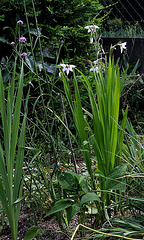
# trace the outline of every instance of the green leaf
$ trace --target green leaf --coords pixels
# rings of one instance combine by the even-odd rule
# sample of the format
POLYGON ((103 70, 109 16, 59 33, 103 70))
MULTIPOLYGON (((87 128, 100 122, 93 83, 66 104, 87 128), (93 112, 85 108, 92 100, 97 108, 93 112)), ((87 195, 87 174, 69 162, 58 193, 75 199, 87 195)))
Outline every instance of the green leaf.
MULTIPOLYGON (((119 159, 121 158, 122 153, 122 149, 124 136, 124 132, 126 123, 128 110, 128 105, 124 114, 123 113, 124 116, 121 124, 121 128, 119 134, 119 159)), ((120 160, 119 160, 119 164, 120 164, 120 160)))
POLYGON ((24 240, 30 240, 35 237, 41 232, 43 231, 39 228, 40 227, 35 226, 31 228, 30 228, 26 234, 24 238, 24 240))
POLYGON ((15 104, 15 109, 13 117, 12 131, 12 135, 11 152, 11 160, 14 165, 14 160, 16 148, 17 143, 18 139, 18 135, 20 120, 20 113, 22 101, 23 87, 23 61, 22 63, 21 72, 19 82, 18 91, 15 104))
POLYGON ((26 196, 22 196, 16 200, 13 204, 16 204, 22 201, 25 197, 26 196))
POLYGON ((97 169, 96 171, 95 169, 95 175, 101 176, 104 177, 104 175, 101 171, 97 169))
POLYGON ((33 57, 31 56, 26 55, 28 56, 25 58, 25 60, 29 67, 32 72, 34 71, 34 64, 33 57))
POLYGON ((59 175, 58 180, 60 184, 63 189, 76 190, 78 189, 79 181, 78 177, 76 176, 77 175, 71 172, 63 172, 59 175))
POLYGON ((85 176, 81 176, 79 180, 79 183, 81 188, 84 192, 88 192, 89 190, 88 184, 85 179, 85 176))
POLYGON ((144 202, 144 198, 140 198, 131 197, 127 198, 133 201, 144 202))
POLYGON ((86 203, 92 201, 100 201, 100 200, 97 194, 93 192, 89 192, 85 194, 81 199, 80 204, 81 206, 86 203))
POLYGON ((6 195, 4 189, 2 181, 1 183, 1 178, 0 181, 0 200, 2 204, 2 205, 6 212, 8 216, 9 220, 10 222, 11 220, 11 218, 9 208, 7 202, 6 195))
POLYGON ((71 199, 64 199, 57 201, 55 204, 46 215, 45 217, 49 216, 50 215, 65 209, 71 206, 73 202, 72 201, 71 199))
POLYGON ((66 209, 67 215, 68 224, 69 224, 72 218, 80 209, 80 205, 77 203, 75 204, 74 204, 66 209))
POLYGON ((21 185, 22 171, 24 155, 24 150, 25 140, 25 136, 26 120, 26 112, 23 119, 23 121, 20 134, 18 146, 18 150, 16 160, 15 170, 14 179, 14 186, 15 184, 14 191, 14 201, 16 200, 20 185, 21 185))
MULTIPOLYGON (((1 144, 0 145, 0 171, 3 182, 3 184, 5 187, 7 197, 9 202, 10 202, 11 197, 10 195, 10 191, 11 187, 9 183, 6 170, 4 158, 4 155, 1 144)), ((5 203, 6 205, 6 200, 5 203)))
POLYGON ((129 227, 133 230, 138 230, 136 231, 143 230, 143 226, 140 222, 140 221, 133 218, 125 218, 123 219, 115 218, 111 220, 112 222, 116 223, 121 227, 125 227, 127 230, 129 227))
POLYGON ((5 107, 5 97, 4 90, 3 79, 1 74, 1 70, 0 72, 0 94, 1 92, 0 97, 0 109, 1 113, 2 123, 4 134, 4 136, 5 148, 8 149, 8 143, 7 128, 6 114, 5 107))
POLYGON ((105 186, 106 190, 110 190, 115 189, 113 190, 124 189, 125 187, 125 178, 123 178, 124 174, 125 176, 126 170, 127 165, 125 164, 126 165, 121 165, 114 168, 107 177, 106 181, 105 182, 105 186))

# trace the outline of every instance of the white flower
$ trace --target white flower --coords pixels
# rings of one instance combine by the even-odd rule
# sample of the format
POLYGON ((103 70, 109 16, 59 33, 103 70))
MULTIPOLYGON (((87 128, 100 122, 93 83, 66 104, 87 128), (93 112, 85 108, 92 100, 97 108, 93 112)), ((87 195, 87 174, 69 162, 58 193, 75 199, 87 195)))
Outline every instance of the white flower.
POLYGON ((29 85, 32 86, 34 89, 34 86, 30 80, 29 85))
POLYGON ((77 67, 74 65, 62 64, 58 65, 60 66, 64 69, 61 70, 64 72, 66 72, 67 76, 71 70, 72 73, 73 72, 73 68, 77 67))
POLYGON ((95 33, 97 28, 100 28, 96 25, 90 25, 83 28, 88 29, 88 33, 91 33, 90 41, 91 45, 93 43, 93 39, 94 33, 95 33))
POLYGON ((97 66, 98 62, 102 60, 104 58, 100 58, 94 61, 93 62, 94 66, 93 64, 92 68, 90 68, 90 71, 93 71, 94 73, 94 71, 98 73, 99 71, 99 66, 97 66))
POLYGON ((100 58, 98 59, 94 61, 93 60, 93 64, 96 64, 94 65, 99 64, 97 63, 103 59, 105 60, 105 58, 100 58))
POLYGON ((120 46, 121 54, 125 48, 126 50, 126 46, 127 42, 123 42, 124 43, 117 44, 120 46))
POLYGON ((40 73, 43 68, 43 65, 42 64, 38 64, 37 66, 37 68, 38 66, 40 73))
POLYGON ((99 69, 96 65, 94 68, 93 66, 90 70, 90 71, 94 71, 98 73, 99 71, 99 69))
POLYGON ((90 40, 91 45, 93 42, 93 37, 91 35, 90 40))
POLYGON ((96 29, 100 28, 96 25, 90 25, 83 28, 88 29, 88 33, 91 32, 92 34, 97 31, 96 30, 96 29))

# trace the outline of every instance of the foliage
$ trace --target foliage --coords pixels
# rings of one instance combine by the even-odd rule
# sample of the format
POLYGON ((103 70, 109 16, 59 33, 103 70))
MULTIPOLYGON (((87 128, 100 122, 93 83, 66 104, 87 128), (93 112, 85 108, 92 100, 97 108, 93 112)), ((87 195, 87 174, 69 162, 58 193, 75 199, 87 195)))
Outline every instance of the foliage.
MULTIPOLYGON (((120 239, 135 240, 140 240, 140 238, 138 239, 133 237, 134 236, 133 231, 129 231, 125 229, 116 228, 110 229, 102 229, 104 228, 97 230, 93 229, 82 224, 79 224, 76 228, 72 236, 71 240, 73 240, 76 234, 80 227, 81 227, 93 233, 88 234, 90 235, 88 237, 87 235, 87 239, 99 239, 103 240, 108 238, 106 237, 110 237, 114 238, 113 237, 120 240, 120 239), (128 235, 132 235, 132 237, 128 237, 130 236, 128 235)), ((80 239, 85 239, 85 237, 83 238, 80 239)))
POLYGON ((130 78, 125 80, 124 88, 121 97, 121 108, 125 108, 126 105, 130 106, 129 107, 129 112, 128 116, 131 121, 134 128, 137 133, 143 134, 143 119, 144 121, 143 115, 144 117, 143 110, 143 82, 144 84, 143 78, 141 75, 137 74, 133 74, 130 78))
POLYGON ((119 37, 143 37, 143 30, 144 32, 143 23, 143 11, 140 10, 142 10, 144 6, 142 2, 140 3, 138 8, 138 4, 136 1, 130 2, 131 1, 117 0, 119 1, 111 0, 100 0, 100 3, 104 5, 102 6, 106 6, 108 5, 110 9, 111 10, 109 15, 102 25, 102 36, 119 37))
POLYGON ((110 20, 112 19, 107 20, 107 22, 103 27, 101 33, 103 37, 113 37, 130 38, 136 38, 143 37, 144 31, 138 21, 134 24, 123 24, 123 21, 121 19, 115 18, 114 19, 110 20))
POLYGON ((60 22, 62 26, 75 26, 79 25, 84 26, 85 22, 86 22, 91 19, 92 19, 97 15, 98 11, 98 10, 102 9, 102 5, 100 5, 98 1, 82 0, 81 1, 75 0, 74 1, 64 0, 61 1, 57 0, 52 1, 50 0, 46 0, 41 11, 42 11, 41 19, 42 17, 45 22, 43 23, 45 24, 49 23, 50 26, 54 27, 59 25, 60 22), (47 20, 45 19, 45 15, 49 16, 48 17, 47 20), (46 9, 45 7, 46 4, 46 9))
POLYGON ((28 232, 26 234, 24 238, 24 240, 30 240, 38 235, 41 231, 41 229, 37 226, 33 226, 35 227, 30 228, 28 232))
POLYGON ((38 18, 40 22, 45 23, 41 25, 43 33, 49 38, 52 44, 57 45, 62 39, 64 42, 60 58, 65 59, 65 58, 70 59, 77 55, 77 57, 85 56, 86 58, 87 51, 90 47, 84 28, 87 25, 91 23, 101 25, 102 17, 99 17, 99 13, 103 8, 101 4, 97 1, 81 0, 83 1, 70 1, 66 0, 60 1, 59 0, 51 1, 47 0, 44 4, 48 7, 43 6, 42 13, 38 18), (44 18, 45 15, 48 18, 44 18))
POLYGON ((143 175, 144 177, 144 140, 143 135, 138 135, 135 131, 131 123, 127 120, 126 127, 128 133, 125 137, 126 141, 124 145, 123 153, 125 158, 125 161, 128 163, 129 167, 130 174, 128 176, 128 182, 130 186, 132 182, 132 184, 133 188, 128 187, 129 191, 129 195, 132 196, 133 194, 136 196, 140 196, 138 197, 143 198, 144 182, 143 175))
POLYGON ((65 222, 69 225, 70 222, 73 216, 80 210, 81 210, 81 212, 85 211, 85 205, 90 202, 96 201, 100 201, 100 200, 97 194, 93 192, 91 192, 87 182, 86 181, 84 176, 80 176, 77 174, 73 172, 60 172, 58 175, 58 181, 61 187, 62 188, 58 191, 61 192, 60 196, 60 200, 56 201, 50 210, 46 215, 47 216, 63 210, 66 210, 65 222))
MULTIPOLYGON (((121 237, 140 236, 143 223, 143 137, 136 134, 132 126, 127 119, 127 114, 126 102, 122 103, 122 108, 126 109, 120 116, 120 97, 131 85, 131 80, 128 75, 128 68, 123 73, 119 71, 118 62, 114 65, 114 60, 110 58, 108 63, 104 56, 102 40, 99 36, 101 29, 94 32, 90 29, 90 42, 85 25, 93 26, 97 24, 101 28, 103 19, 108 15, 102 13, 103 7, 98 1, 78 0, 71 1, 67 0, 41 0, 9 1, 5 0, 0 6, 0 23, 3 29, 0 40, 4 44, 10 45, 11 40, 16 42, 15 46, 10 46, 19 57, 24 49, 27 54, 24 61, 17 61, 14 66, 13 56, 8 59, 2 57, 1 66, 2 75, 0 83, 1 91, 0 103, 1 111, 1 122, 4 132, 4 138, 1 133, 1 136, 0 198, 8 218, 14 239, 16 239, 19 214, 23 188, 25 204, 34 214, 35 225, 37 225, 37 212, 42 220, 44 212, 46 216, 55 215, 62 230, 64 230, 64 223, 68 230, 70 222, 75 215, 79 215, 79 222, 83 223, 87 217, 92 219, 94 216, 94 224, 101 226, 104 221, 114 228, 105 229, 103 224, 102 232, 94 231, 92 238, 104 239, 105 235, 121 237), (62 60, 66 62, 78 63, 82 70, 75 69, 68 77, 62 70, 58 76, 57 65, 62 60), (78 156, 85 161, 86 169, 84 173, 77 171, 78 156), (22 92, 27 95, 28 83, 32 91, 29 103, 27 96, 26 101, 22 101, 22 92), (137 220, 118 217, 119 212, 126 215, 125 210, 137 220), (16 23, 22 16, 26 16, 23 26, 19 27, 16 23), (16 39, 22 35, 27 38, 27 42, 20 44, 16 39), (20 75, 15 72, 21 67, 20 81, 16 83, 15 77, 20 75), (25 129, 26 127, 26 141, 25 162, 23 163, 24 155, 25 129), (96 59, 91 65, 90 72, 87 66, 90 59, 96 59), (110 218, 112 210, 117 218, 110 218), (24 163, 25 171, 22 178, 22 169, 24 163), (11 16, 11 24, 7 17, 11 16), (23 82, 23 67, 25 72, 23 82), (11 71, 13 71, 13 76, 11 81, 11 71), (27 117, 27 127, 24 125, 27 117), (125 131, 125 125, 130 136, 125 131), (26 113, 20 114, 21 109, 26 113), (27 103, 29 111, 27 116, 27 103), (9 86, 5 85, 10 80, 9 86), (130 79, 129 84, 126 79, 130 79), (7 94, 7 100, 4 99, 7 94)), ((41 230, 36 226, 30 229, 24 239, 30 239, 38 234, 41 230)), ((131 99, 141 98, 142 84, 140 91, 131 95, 131 99)), ((115 19, 114 24, 118 23, 121 27, 121 22, 115 19)), ((68 71, 69 65, 64 64, 68 71)), ((117 43, 113 48, 121 44, 117 43)), ((110 25, 114 23, 111 20, 110 25)))
MULTIPOLYGON (((20 19, 26 14, 29 19, 30 25, 30 29, 31 33, 37 32, 34 19, 36 14, 43 44, 42 49, 48 48, 48 53, 55 55, 59 48, 61 41, 64 41, 60 59, 66 59, 74 58, 75 53, 79 57, 86 57, 88 51, 92 46, 89 45, 89 41, 86 34, 85 26, 91 23, 96 24, 100 26, 102 21, 105 16, 100 17, 99 14, 103 8, 101 4, 97 1, 84 0, 78 1, 77 0, 73 1, 64 0, 62 1, 57 0, 53 1, 48 0, 44 0, 40 1, 35 1, 35 10, 33 9, 33 5, 31 1, 25 1, 27 14, 23 7, 23 1, 19 1, 19 5, 17 2, 13 4, 13 1, 6 1, 2 7, 2 13, 5 19, 5 22, 1 22, 1 27, 3 30, 1 33, 2 38, 8 40, 9 43, 15 34, 14 30, 16 21, 20 19), (10 15, 12 24, 10 24, 9 19, 10 15), (9 15, 7 15, 7 9, 9 9, 9 15), (17 13, 15 15, 14 11, 17 13)), ((28 33, 26 28, 23 34, 27 36, 28 33)), ((37 51, 40 51, 38 46, 36 43, 37 51)), ((34 41, 36 38, 35 34, 33 34, 34 41)), ((23 17, 23 21, 25 22, 25 16, 23 17)), ((24 22, 25 28, 26 26, 24 22)))
MULTIPOLYGON (((111 217, 110 221, 112 225, 109 229, 103 228, 102 231, 105 235, 107 233, 111 235, 115 235, 116 234, 124 236, 129 239, 134 239, 136 238, 141 239, 141 236, 143 236, 144 222, 144 198, 143 194, 144 190, 144 180, 143 182, 144 174, 144 155, 143 157, 144 151, 143 136, 138 135, 134 130, 131 123, 127 119, 126 125, 127 134, 125 134, 125 143, 123 146, 124 149, 123 152, 124 161, 127 163, 128 167, 126 174, 122 177, 126 179, 127 186, 121 197, 121 201, 117 205, 117 216, 111 217)), ((99 235, 95 234, 90 234, 90 237, 98 237, 101 239, 99 235)))
POLYGON ((22 199, 22 191, 23 183, 22 172, 24 156, 25 134, 26 121, 26 117, 27 111, 26 112, 27 102, 28 98, 26 101, 25 111, 23 119, 21 124, 20 117, 21 107, 22 103, 23 85, 23 63, 22 61, 21 72, 18 87, 15 92, 15 88, 16 84, 15 82, 16 72, 16 63, 13 71, 13 75, 11 81, 9 84, 9 89, 7 95, 7 102, 5 105, 5 97, 3 81, 2 75, 0 75, 0 89, 1 93, 0 102, 0 107, 2 123, 4 138, 1 142, 0 149, 0 199, 3 207, 6 213, 10 226, 13 240, 17 240, 18 221, 20 209, 20 203, 22 199), (19 133, 19 127, 22 130, 19 133))
MULTIPOLYGON (((126 172, 126 167, 125 165, 120 166, 120 161, 122 154, 122 147, 124 135, 123 131, 125 127, 126 118, 128 108, 126 111, 123 120, 121 124, 121 128, 118 132, 119 103, 121 90, 119 72, 118 67, 114 67, 114 63, 109 58, 108 70, 104 74, 102 68, 100 68, 98 73, 94 72, 93 75, 93 80, 95 89, 94 92, 88 79, 82 72, 78 71, 81 75, 81 80, 85 86, 87 90, 89 98, 91 109, 91 113, 86 110, 82 108, 81 98, 75 74, 74 75, 74 87, 75 95, 73 100, 67 79, 63 73, 61 73, 64 85, 66 96, 69 102, 73 117, 76 129, 76 133, 78 137, 79 144, 91 181, 91 186, 94 191, 97 191, 97 186, 95 178, 95 175, 99 176, 98 186, 100 187, 101 195, 101 200, 102 202, 99 207, 98 211, 102 211, 105 203, 107 207, 110 203, 110 199, 111 195, 106 192, 109 190, 115 189, 116 190, 124 188, 124 183, 116 179, 126 172), (91 150, 96 157, 96 160, 98 169, 93 172, 92 163, 91 150), (92 120, 91 124, 89 124, 89 116, 92 120), (84 112, 87 116, 87 120, 84 116, 84 112), (96 94, 96 100, 95 97, 95 92, 96 94)), ((100 219, 103 215, 103 213, 99 212, 100 219)))

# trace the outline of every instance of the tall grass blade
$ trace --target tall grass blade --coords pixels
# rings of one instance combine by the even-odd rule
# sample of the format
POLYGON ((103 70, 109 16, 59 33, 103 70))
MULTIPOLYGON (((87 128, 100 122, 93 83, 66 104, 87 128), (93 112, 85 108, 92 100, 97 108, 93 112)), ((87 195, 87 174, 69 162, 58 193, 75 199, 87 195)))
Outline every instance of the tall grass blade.
POLYGON ((15 106, 15 109, 13 118, 12 129, 12 134, 11 151, 11 155, 12 167, 14 164, 14 159, 15 155, 16 147, 17 142, 18 134, 20 119, 20 112, 22 100, 23 88, 23 61, 22 63, 20 76, 18 90, 15 106))
MULTIPOLYGON (((94 182, 92 164, 91 165, 90 145, 91 143, 98 165, 99 179, 100 189, 104 191, 106 187, 105 185, 106 181, 110 174, 113 179, 112 170, 114 169, 117 171, 122 153, 122 149, 124 136, 124 130, 126 122, 127 114, 128 109, 126 109, 122 122, 120 131, 118 126, 119 117, 120 95, 122 87, 120 80, 120 75, 118 67, 114 65, 114 59, 109 58, 108 69, 105 73, 102 68, 97 72, 93 72, 93 82, 81 72, 77 70, 82 77, 81 79, 87 91, 89 97, 91 112, 86 111, 88 114, 88 116, 92 118, 92 122, 91 127, 85 118, 84 120, 84 114, 82 106, 80 94, 77 81, 74 72, 74 88, 75 98, 73 101, 68 82, 63 74, 62 75, 63 81, 66 95, 70 105, 72 113, 76 128, 77 135, 80 143, 80 145, 87 168, 93 182, 94 182), (119 155, 119 159, 117 160, 118 157, 115 155, 119 155)), ((107 194, 102 191, 101 196, 102 201, 109 205, 110 201, 110 194, 111 193, 107 194)), ((119 184, 118 190, 125 185, 123 184, 119 184)), ((91 186, 95 186, 95 182, 94 184, 91 186)), ((112 178, 111 183, 113 180, 112 178)))
MULTIPOLYGON (((16 92, 15 90, 15 81, 16 61, 13 72, 12 80, 9 84, 7 95, 7 101, 5 101, 4 87, 1 72, 0 75, 0 88, 1 92, 0 99, 0 108, 2 120, 2 124, 4 135, 4 139, 2 143, 1 141, 0 148, 0 176, 1 174, 0 183, 0 198, 2 205, 6 212, 10 226, 13 240, 17 240, 18 219, 20 210, 20 201, 22 194, 23 181, 22 176, 22 170, 24 155, 25 136, 26 118, 27 112, 25 108, 25 112, 20 132, 20 114, 22 101, 23 89, 23 60, 21 69, 20 78, 16 92)), ((27 96, 26 107, 28 100, 27 96)))

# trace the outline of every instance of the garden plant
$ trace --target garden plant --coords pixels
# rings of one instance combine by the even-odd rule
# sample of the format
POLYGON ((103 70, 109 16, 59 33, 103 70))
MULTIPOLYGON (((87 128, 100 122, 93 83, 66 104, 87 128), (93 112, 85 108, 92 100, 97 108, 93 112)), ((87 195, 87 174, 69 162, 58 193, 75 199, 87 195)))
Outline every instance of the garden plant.
MULTIPOLYGON (((120 100, 131 87, 131 79, 139 77, 136 73, 138 62, 132 71, 127 63, 123 66, 119 59, 115 62, 114 53, 119 47, 122 56, 127 50, 127 42, 118 42, 115 46, 111 46, 109 53, 105 52, 101 31, 101 27, 109 12, 102 14, 103 6, 97 1, 84 0, 80 1, 52 1, 48 0, 40 1, 27 0, 16 2, 18 1, 6 1, 1 6, 0 21, 3 28, 1 42, 5 45, 10 47, 9 57, 2 56, 0 67, 0 125, 1 129, 0 156, 0 200, 1 210, 0 221, 1 225, 9 224, 11 232, 10 238, 14 240, 18 239, 48 239, 49 230, 40 228, 40 224, 48 219, 56 219, 62 232, 70 239, 132 239, 143 239, 144 231, 144 210, 143 206, 144 198, 143 192, 144 188, 144 142, 142 126, 139 133, 129 118, 129 106, 120 100), (26 211, 31 214, 31 225, 29 230, 24 232, 24 236, 18 236, 19 216, 26 211), (7 12, 7 8, 12 16, 12 24, 6 27, 7 19, 7 12), (76 219, 75 229, 71 229, 72 219, 76 219), (17 15, 13 15, 16 9, 17 15), (25 16, 22 20, 21 16, 25 16)), ((0 228, 2 240, 4 230, 0 228)), ((141 89, 136 95, 143 94, 141 89)))
POLYGON ((1 94, 0 101, 1 117, 3 129, 3 138, 1 139, 0 152, 0 171, 1 175, 0 184, 0 199, 3 207, 7 215, 11 230, 12 234, 12 239, 17 240, 18 221, 20 210, 20 203, 22 199, 22 195, 23 183, 24 180, 22 176, 22 172, 24 157, 25 138, 25 134, 27 110, 28 95, 24 106, 25 112, 23 115, 23 119, 21 123, 20 122, 21 107, 22 103, 23 87, 23 61, 22 59, 21 67, 21 71, 18 82, 18 87, 16 88, 15 80, 16 76, 16 61, 15 63, 11 83, 10 82, 7 90, 3 84, 3 79, 1 74, 0 77, 0 88, 1 94), (7 100, 5 100, 6 94, 7 96, 7 100))

